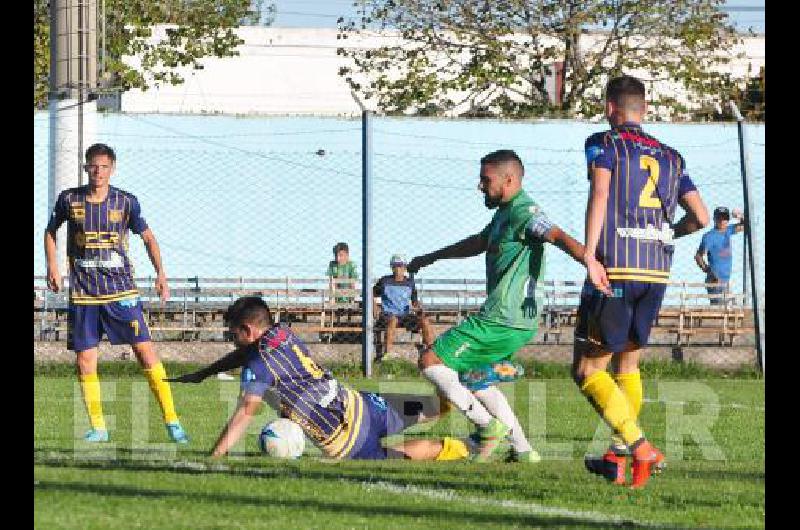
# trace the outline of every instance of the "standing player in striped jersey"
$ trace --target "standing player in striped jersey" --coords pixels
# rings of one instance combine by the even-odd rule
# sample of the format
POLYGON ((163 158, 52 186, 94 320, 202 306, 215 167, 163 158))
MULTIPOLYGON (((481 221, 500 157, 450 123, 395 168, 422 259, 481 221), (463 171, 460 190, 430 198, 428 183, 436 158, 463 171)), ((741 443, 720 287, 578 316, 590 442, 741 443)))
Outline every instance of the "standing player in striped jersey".
POLYGON ((413 440, 388 449, 382 446, 382 438, 399 432, 414 423, 433 418, 434 414, 402 414, 382 396, 373 393, 356 391, 340 383, 311 359, 307 347, 286 325, 274 323, 267 304, 260 297, 242 297, 229 307, 224 318, 237 349, 205 368, 168 380, 173 382, 198 383, 211 375, 243 366, 242 397, 238 407, 221 433, 212 453, 216 458, 225 455, 242 436, 264 399, 283 417, 298 423, 305 433, 328 457, 336 459, 385 459, 393 455, 418 460, 453 460, 468 457, 468 450, 463 441, 446 437, 442 440, 413 440))
POLYGON ((612 129, 589 136, 585 144, 590 188, 586 219, 585 260, 589 275, 581 295, 575 337, 573 377, 593 406, 614 431, 613 442, 604 456, 586 458, 587 469, 619 484, 625 484, 626 455, 632 456, 632 487, 644 487, 652 472, 659 472, 665 458, 645 437, 636 420, 644 397, 638 366, 641 350, 647 343, 652 324, 659 311, 669 276, 673 250, 673 240, 699 230, 708 223, 707 209, 687 173, 683 157, 676 151, 642 130, 641 123, 646 111, 645 88, 642 82, 630 75, 611 79, 606 88, 606 115, 612 129), (671 222, 678 204, 687 212, 677 223, 671 222), (606 369, 613 355, 617 361, 613 379, 606 369))
POLYGON ((169 290, 156 238, 142 216, 137 197, 110 185, 109 181, 115 170, 115 153, 108 145, 94 144, 87 149, 85 156, 89 183, 83 186, 64 190, 58 197, 44 236, 44 243, 47 262, 47 280, 49 288, 56 293, 61 290, 61 280, 56 255, 56 232, 64 222, 68 222, 67 237, 67 252, 70 274, 67 348, 76 352, 80 383, 91 426, 84 439, 91 442, 103 442, 109 439, 103 415, 99 380, 97 374, 98 343, 104 332, 112 344, 130 344, 160 405, 168 434, 174 442, 187 443, 188 439, 176 414, 169 384, 164 382, 165 370, 153 348, 133 277, 133 266, 128 256, 128 231, 141 236, 157 275, 155 287, 163 302, 169 299, 169 290))

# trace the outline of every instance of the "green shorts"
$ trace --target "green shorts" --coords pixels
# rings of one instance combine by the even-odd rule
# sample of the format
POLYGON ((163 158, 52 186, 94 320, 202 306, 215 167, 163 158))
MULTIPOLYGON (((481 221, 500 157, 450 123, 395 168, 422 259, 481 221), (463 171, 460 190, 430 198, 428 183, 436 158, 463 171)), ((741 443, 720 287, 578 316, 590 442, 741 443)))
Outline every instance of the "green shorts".
POLYGON ((520 329, 510 327, 483 319, 473 315, 467 318, 459 324, 451 328, 435 340, 432 349, 445 365, 459 372, 478 368, 505 360, 510 359, 514 353, 531 340, 536 333, 536 329, 520 329))

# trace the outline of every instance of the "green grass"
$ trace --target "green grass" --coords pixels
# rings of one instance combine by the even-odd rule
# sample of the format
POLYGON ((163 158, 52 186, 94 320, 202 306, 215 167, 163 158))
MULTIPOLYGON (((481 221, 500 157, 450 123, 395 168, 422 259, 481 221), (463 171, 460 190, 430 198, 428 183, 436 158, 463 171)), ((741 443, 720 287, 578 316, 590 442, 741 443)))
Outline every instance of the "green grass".
MULTIPOLYGON (((666 452, 669 468, 641 491, 629 491, 585 473, 582 454, 605 445, 605 432, 592 408, 569 379, 535 377, 504 387, 534 445, 546 459, 537 466, 497 463, 479 465, 462 462, 348 461, 333 463, 319 459, 319 450, 307 444, 306 455, 298 461, 274 461, 257 453, 257 432, 275 414, 265 409, 234 456, 218 461, 206 457, 234 403, 238 383, 210 380, 200 385, 173 385, 177 408, 193 442, 186 447, 168 444, 158 409, 135 363, 111 363, 100 366, 105 398, 115 397, 103 404, 114 445, 88 446, 76 440, 88 426, 72 366, 35 365, 34 469, 35 521, 36 528, 404 528, 509 528, 532 527, 594 528, 651 526, 662 527, 749 528, 764 526, 764 385, 763 379, 722 377, 677 379, 652 369, 644 387, 647 399, 640 420, 650 439, 666 452), (710 439, 684 437, 680 444, 675 436, 684 418, 703 412, 709 413, 710 439)), ((431 390, 419 377, 408 377, 401 366, 377 379, 341 378, 360 389, 403 392, 412 387, 431 390)), ((460 414, 452 414, 434 425, 413 427, 414 436, 469 433, 469 424, 460 414)), ((183 373, 191 367, 168 366, 168 373, 183 373)))

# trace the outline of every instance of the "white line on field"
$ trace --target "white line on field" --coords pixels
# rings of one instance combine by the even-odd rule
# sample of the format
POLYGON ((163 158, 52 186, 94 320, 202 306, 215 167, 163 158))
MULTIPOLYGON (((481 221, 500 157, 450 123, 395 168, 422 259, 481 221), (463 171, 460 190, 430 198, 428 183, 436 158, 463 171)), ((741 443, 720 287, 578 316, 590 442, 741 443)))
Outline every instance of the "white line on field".
MULTIPOLYGON (((672 528, 664 525, 647 522, 642 522, 627 518, 595 512, 568 509, 514 500, 502 500, 460 495, 455 491, 447 489, 430 489, 415 485, 400 484, 384 481, 362 481, 340 477, 340 481, 360 485, 369 491, 379 490, 406 495, 421 495, 432 499, 453 502, 462 502, 472 505, 481 505, 520 510, 530 514, 569 518, 579 522, 610 524, 628 527, 633 525, 645 527, 672 528)), ((216 472, 233 471, 251 476, 275 478, 275 472, 270 470, 237 467, 231 468, 224 464, 216 464, 210 465, 200 462, 183 461, 174 463, 172 467, 178 469, 187 469, 197 472, 216 472)))
POLYGON ((421 495, 433 499, 451 502, 463 502, 469 505, 476 505, 491 506, 521 510, 530 514, 563 517, 583 522, 607 524, 609 523, 627 527, 634 525, 639 526, 665 528, 665 526, 647 522, 640 522, 632 519, 595 512, 568 509, 514 500, 502 500, 460 495, 453 490, 441 489, 434 490, 414 485, 398 484, 382 481, 359 483, 369 491, 377 489, 405 495, 421 495))
MULTIPOLYGON (((737 403, 724 403, 715 405, 721 408, 727 408, 749 410, 765 411, 765 406, 754 406, 737 403)), ((650 403, 660 403, 685 406, 691 403, 702 404, 708 404, 708 403, 697 401, 688 402, 684 401, 673 401, 644 398, 643 401, 650 403)))

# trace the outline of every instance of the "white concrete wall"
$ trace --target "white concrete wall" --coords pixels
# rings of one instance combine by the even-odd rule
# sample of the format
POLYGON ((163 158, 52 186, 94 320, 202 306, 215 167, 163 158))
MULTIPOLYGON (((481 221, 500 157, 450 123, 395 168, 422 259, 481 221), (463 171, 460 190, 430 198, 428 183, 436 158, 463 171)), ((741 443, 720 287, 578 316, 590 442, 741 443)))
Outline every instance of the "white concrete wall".
MULTIPOLYGON (((132 90, 122 95, 123 112, 203 113, 283 115, 350 116, 361 113, 347 84, 338 74, 339 68, 346 64, 345 59, 335 53, 338 47, 373 47, 401 42, 396 33, 372 34, 366 37, 337 40, 337 29, 243 27, 236 31, 246 42, 239 47, 240 56, 220 59, 204 59, 202 70, 184 69, 185 84, 175 86, 168 85, 146 91, 132 90)), ((747 38, 741 48, 746 57, 728 66, 737 75, 744 75, 750 67, 755 74, 764 63, 764 40, 764 36, 747 38)), ((163 28, 155 28, 153 39, 163 37, 163 28)), ((668 84, 661 83, 656 90, 672 90, 668 84)), ((593 37, 589 34, 586 45, 590 46, 593 37)))

